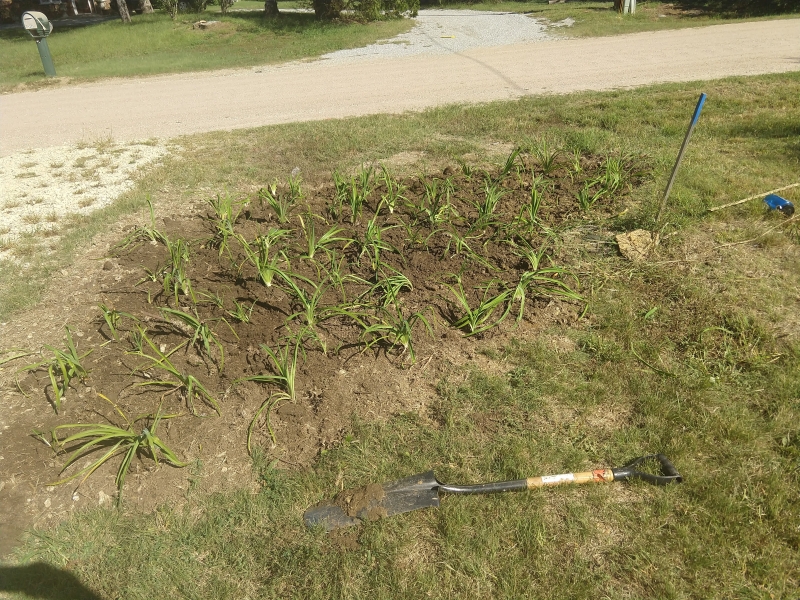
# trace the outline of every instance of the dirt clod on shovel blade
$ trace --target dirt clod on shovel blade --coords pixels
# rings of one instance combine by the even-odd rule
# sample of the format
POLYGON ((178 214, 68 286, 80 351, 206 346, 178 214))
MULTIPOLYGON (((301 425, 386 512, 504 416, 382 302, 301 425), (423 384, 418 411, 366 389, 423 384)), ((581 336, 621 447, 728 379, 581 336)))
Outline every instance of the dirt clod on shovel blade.
POLYGON ((310 527, 321 525, 328 531, 360 524, 366 521, 372 522, 390 516, 429 507, 439 507, 438 491, 440 484, 435 477, 433 471, 423 473, 381 485, 372 484, 359 488, 342 491, 331 501, 324 501, 309 509, 304 516, 304 523, 310 527))

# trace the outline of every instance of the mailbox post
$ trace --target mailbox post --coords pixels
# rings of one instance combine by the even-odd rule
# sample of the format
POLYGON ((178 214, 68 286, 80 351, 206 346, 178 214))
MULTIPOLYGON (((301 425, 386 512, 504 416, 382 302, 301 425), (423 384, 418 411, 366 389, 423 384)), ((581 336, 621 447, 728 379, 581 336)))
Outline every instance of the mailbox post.
POLYGON ((53 29, 53 25, 49 21, 46 15, 40 12, 34 11, 29 11, 22 14, 22 23, 24 27, 36 42, 46 76, 49 77, 55 77, 56 73, 46 39, 53 29))

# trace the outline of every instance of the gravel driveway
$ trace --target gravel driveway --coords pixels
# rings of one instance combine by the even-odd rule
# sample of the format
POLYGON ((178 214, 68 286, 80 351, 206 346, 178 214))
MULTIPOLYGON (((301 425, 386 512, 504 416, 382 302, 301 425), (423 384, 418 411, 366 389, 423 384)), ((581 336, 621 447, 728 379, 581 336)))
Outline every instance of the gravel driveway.
POLYGON ((420 55, 445 55, 478 48, 484 48, 548 40, 559 39, 554 33, 558 28, 572 25, 571 19, 552 24, 517 13, 490 12, 463 10, 420 10, 414 27, 407 33, 361 48, 343 50, 323 55, 320 60, 338 62, 366 58, 396 58, 420 55))

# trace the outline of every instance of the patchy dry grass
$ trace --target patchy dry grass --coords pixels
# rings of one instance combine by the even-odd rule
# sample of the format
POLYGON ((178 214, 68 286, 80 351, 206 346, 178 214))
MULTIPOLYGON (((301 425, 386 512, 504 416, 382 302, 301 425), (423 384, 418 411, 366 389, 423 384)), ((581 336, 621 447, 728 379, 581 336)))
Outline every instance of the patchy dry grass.
MULTIPOLYGON (((578 272, 591 304, 585 319, 558 324, 527 338, 454 340, 475 360, 437 372, 438 400, 422 414, 399 414, 377 425, 356 414, 338 446, 323 452, 312 470, 281 470, 257 453, 258 493, 236 491, 210 496, 188 492, 184 508, 165 506, 149 516, 101 509, 80 513, 53 530, 34 532, 18 555, 66 569, 104 597, 175 596, 210 598, 268 597, 663 598, 792 597, 800 581, 800 324, 797 317, 799 233, 782 216, 768 213, 758 201, 709 215, 706 208, 797 180, 800 75, 789 74, 464 107, 443 107, 417 115, 372 117, 198 136, 182 142, 188 150, 156 169, 116 205, 74 224, 62 261, 125 213, 140 208, 149 194, 159 204, 191 209, 224 189, 241 199, 299 166, 309 187, 325 182, 334 166, 353 174, 364 161, 417 158, 408 171, 430 173, 461 160, 499 164, 512 146, 527 138, 552 140, 553 147, 646 154, 652 169, 649 183, 634 190, 623 212, 610 218, 587 218, 557 232, 556 256, 578 272), (444 498, 441 508, 402 515, 335 536, 304 529, 300 516, 309 505, 348 487, 389 480, 433 468, 444 482, 478 482, 617 465, 652 450, 667 453, 685 477, 685 484, 658 489, 637 483, 548 489, 519 494, 444 498), (666 180, 699 91, 710 96, 673 191, 660 249, 650 262, 632 265, 616 253, 613 234, 652 224, 666 180)), ((29 289, 15 289, 10 271, 4 272, 4 307, 35 302, 29 289)), ((44 591, 63 571, 35 581, 14 575, 31 593, 44 591)), ((42 262, 45 275, 62 263, 42 262)), ((42 276, 24 282, 45 286, 42 276)), ((798 204, 797 188, 786 196, 798 204)))

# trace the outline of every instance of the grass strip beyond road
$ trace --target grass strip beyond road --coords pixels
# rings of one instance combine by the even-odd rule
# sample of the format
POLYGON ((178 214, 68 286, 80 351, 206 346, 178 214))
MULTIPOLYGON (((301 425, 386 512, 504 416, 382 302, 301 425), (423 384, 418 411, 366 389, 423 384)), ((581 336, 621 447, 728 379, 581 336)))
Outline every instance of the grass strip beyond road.
MULTIPOLYGON (((87 27, 61 28, 57 20, 48 41, 58 77, 81 81, 112 77, 124 77, 210 70, 271 64, 316 57, 335 50, 359 47, 394 36, 409 29, 414 23, 409 20, 392 20, 365 24, 319 22, 311 13, 284 13, 277 19, 264 19, 260 12, 232 12, 228 15, 212 14, 182 14, 174 21, 164 14, 135 15, 130 27, 119 21, 110 21, 87 27), (195 29, 192 24, 201 19, 216 20, 221 22, 207 29, 195 29)), ((21 84, 46 85, 38 52, 29 35, 21 28, 0 31, 0 53, 4 57, 0 69, 0 92, 21 84)))

